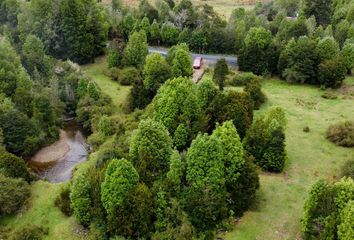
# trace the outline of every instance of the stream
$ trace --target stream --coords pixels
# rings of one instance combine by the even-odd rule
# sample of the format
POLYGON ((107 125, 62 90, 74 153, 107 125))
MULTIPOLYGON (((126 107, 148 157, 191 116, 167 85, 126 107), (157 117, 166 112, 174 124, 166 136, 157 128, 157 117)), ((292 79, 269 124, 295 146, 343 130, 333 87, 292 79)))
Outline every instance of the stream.
POLYGON ((66 127, 60 131, 60 136, 59 140, 51 145, 46 147, 41 150, 28 161, 29 167, 37 174, 40 179, 55 183, 69 181, 72 176, 72 172, 76 165, 86 160, 88 155, 89 146, 86 142, 85 135, 76 122, 73 120, 66 124, 66 127))

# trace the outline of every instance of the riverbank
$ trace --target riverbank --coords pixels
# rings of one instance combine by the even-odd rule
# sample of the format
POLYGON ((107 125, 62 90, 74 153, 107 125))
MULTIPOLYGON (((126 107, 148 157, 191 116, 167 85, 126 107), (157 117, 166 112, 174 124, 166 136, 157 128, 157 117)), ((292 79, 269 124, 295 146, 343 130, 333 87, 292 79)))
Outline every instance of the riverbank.
POLYGON ((63 130, 60 130, 60 135, 58 140, 54 143, 46 147, 45 147, 36 153, 30 160, 39 163, 49 163, 57 161, 64 157, 70 150, 70 145, 69 147, 68 140, 69 138, 67 132, 63 130))

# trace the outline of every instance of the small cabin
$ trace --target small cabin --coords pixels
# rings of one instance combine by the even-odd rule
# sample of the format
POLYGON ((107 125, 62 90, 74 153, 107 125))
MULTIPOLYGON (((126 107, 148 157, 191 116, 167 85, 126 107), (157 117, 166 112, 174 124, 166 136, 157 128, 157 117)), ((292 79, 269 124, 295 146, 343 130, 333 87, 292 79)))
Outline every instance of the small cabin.
POLYGON ((196 69, 200 69, 202 67, 202 63, 203 59, 201 57, 197 57, 194 59, 193 68, 196 69))

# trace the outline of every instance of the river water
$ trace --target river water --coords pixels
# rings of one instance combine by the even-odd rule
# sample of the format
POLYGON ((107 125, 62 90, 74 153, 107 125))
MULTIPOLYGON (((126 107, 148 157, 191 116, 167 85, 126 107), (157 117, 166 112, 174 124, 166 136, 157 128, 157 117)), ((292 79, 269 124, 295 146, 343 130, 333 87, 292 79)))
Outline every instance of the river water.
MULTIPOLYGON (((28 163, 30 168, 37 174, 39 178, 51 182, 55 183, 69 181, 72 176, 72 172, 76 165, 86 160, 88 155, 89 146, 86 142, 86 139, 83 133, 80 129, 75 121, 70 121, 67 125, 64 130, 66 134, 65 140, 67 145, 68 145, 69 149, 63 156, 58 159, 54 161, 46 162, 41 162, 30 160, 28 163)), ((50 156, 50 152, 48 152, 48 156, 50 156)))

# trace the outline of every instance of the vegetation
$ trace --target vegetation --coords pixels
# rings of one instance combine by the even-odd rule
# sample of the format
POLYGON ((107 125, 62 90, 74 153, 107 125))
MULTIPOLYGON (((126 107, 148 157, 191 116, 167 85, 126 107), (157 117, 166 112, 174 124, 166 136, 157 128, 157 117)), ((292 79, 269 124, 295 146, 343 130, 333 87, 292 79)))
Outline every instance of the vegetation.
POLYGON ((232 229, 236 217, 241 218, 236 231, 229 231, 224 238, 305 239, 351 239, 354 186, 350 166, 340 174, 346 177, 340 180, 333 174, 352 158, 350 121, 354 116, 349 110, 352 105, 352 78, 345 78, 353 66, 354 20, 351 1, 317 1, 276 0, 257 5, 254 9, 234 9, 229 19, 225 19, 207 4, 195 5, 189 0, 159 0, 154 3, 142 0, 134 7, 128 7, 120 1, 73 0, 31 1, 6 0, 0 3, 0 169, 2 200, 0 238, 52 238, 74 239, 78 238, 147 239, 214 239, 217 232, 232 229), (92 151, 86 162, 77 166, 69 183, 57 185, 34 180, 24 161, 42 147, 55 141, 66 117, 74 117, 87 132, 92 151), (206 70, 204 77, 196 85, 190 78, 193 73, 191 52, 238 55, 238 63, 241 73, 230 70, 225 59, 218 60, 214 71, 206 70), (149 55, 148 44, 170 47, 166 58, 157 53, 149 55), (344 125, 332 126, 326 131, 330 121, 347 121, 344 125), (307 192, 316 181, 306 200, 307 192), (336 144, 349 147, 340 149, 336 144), (271 76, 281 77, 272 81, 271 76))
POLYGON ((351 121, 344 121, 346 122, 342 122, 335 124, 331 125, 327 130, 326 135, 327 139, 339 146, 348 147, 353 147, 354 145, 354 123, 351 121))

